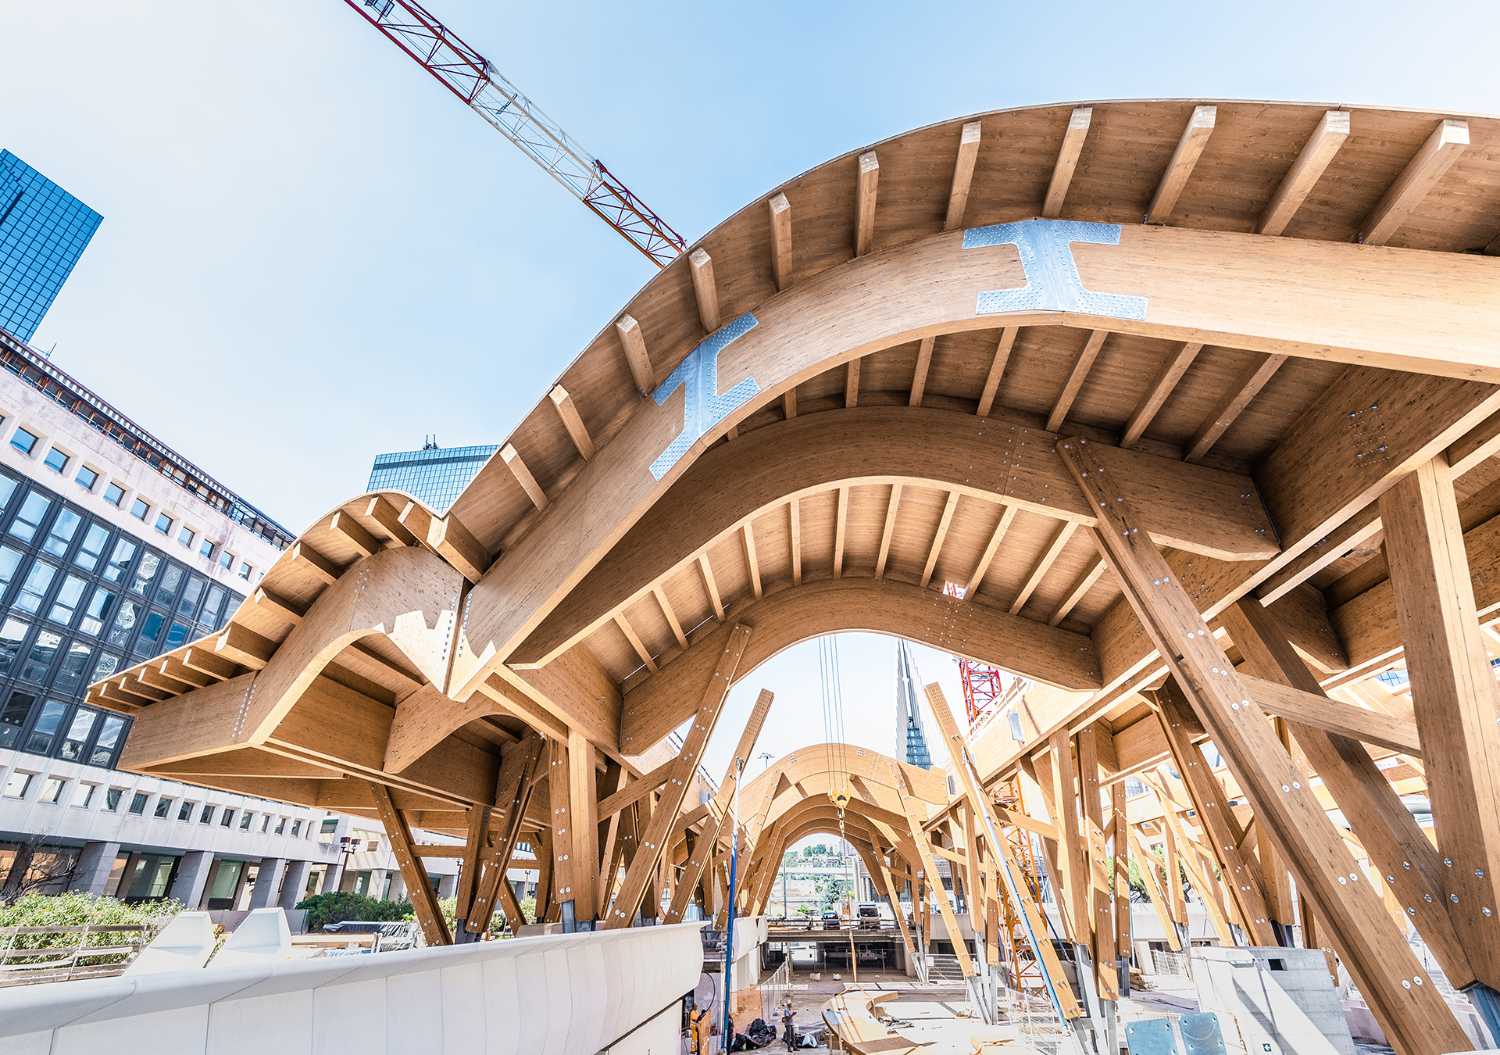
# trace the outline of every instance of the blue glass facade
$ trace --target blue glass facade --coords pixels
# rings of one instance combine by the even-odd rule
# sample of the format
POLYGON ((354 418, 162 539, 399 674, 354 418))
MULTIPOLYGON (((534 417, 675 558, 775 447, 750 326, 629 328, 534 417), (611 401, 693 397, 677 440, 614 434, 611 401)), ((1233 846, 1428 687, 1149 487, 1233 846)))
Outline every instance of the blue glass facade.
POLYGON ((0 150, 0 327, 28 342, 99 225, 103 217, 9 152, 0 150))
POLYGON ((489 458, 498 450, 498 445, 480 445, 446 448, 430 445, 420 450, 381 454, 375 458, 366 490, 398 490, 420 500, 436 511, 446 511, 489 458))

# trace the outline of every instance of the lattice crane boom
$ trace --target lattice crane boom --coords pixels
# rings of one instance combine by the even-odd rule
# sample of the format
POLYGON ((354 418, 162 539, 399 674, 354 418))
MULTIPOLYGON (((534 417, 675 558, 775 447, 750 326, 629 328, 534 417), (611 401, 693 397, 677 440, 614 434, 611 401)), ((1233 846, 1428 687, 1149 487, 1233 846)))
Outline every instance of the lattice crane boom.
POLYGON ((352 8, 622 236, 658 267, 664 267, 685 250, 685 239, 648 206, 481 55, 414 0, 344 0, 352 8))

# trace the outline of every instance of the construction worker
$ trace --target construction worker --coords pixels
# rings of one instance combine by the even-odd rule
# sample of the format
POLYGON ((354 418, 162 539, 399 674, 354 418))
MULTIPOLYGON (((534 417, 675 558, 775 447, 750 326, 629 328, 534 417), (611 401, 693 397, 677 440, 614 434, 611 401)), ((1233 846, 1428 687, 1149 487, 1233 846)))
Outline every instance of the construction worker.
POLYGON ((783 1025, 783 1041, 787 1051, 794 1051, 798 1046, 798 1036, 794 1021, 795 1015, 790 996, 784 1000, 781 1012, 781 1017, 783 1025))
POLYGON ((712 1026, 709 1009, 695 1005, 689 1016, 690 1030, 690 1055, 711 1055, 711 1046, 710 1042, 712 1026))

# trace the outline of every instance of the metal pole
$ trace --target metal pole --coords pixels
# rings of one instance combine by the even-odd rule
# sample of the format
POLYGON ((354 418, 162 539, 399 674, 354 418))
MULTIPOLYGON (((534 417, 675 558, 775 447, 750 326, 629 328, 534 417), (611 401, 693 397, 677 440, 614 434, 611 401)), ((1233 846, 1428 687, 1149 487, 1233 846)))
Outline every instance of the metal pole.
POLYGON ((733 937, 736 914, 738 837, 737 823, 740 785, 745 761, 737 759, 736 783, 731 801, 730 818, 731 853, 723 971, 724 981, 724 1006, 723 1010, 722 1051, 728 1053, 732 1042, 731 1025, 731 993, 732 987, 733 937))

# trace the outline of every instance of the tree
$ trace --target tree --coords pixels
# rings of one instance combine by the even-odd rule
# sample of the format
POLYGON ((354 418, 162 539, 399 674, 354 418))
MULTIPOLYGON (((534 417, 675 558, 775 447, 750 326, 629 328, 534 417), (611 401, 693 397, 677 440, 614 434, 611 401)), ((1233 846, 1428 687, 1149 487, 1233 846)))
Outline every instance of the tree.
POLYGON ((815 879, 815 890, 821 911, 827 912, 831 910, 836 903, 842 901, 848 894, 850 890, 850 883, 846 878, 834 876, 820 876, 815 879))
POLYGON ((44 848, 41 834, 31 836, 17 846, 11 865, 0 887, 0 903, 15 901, 29 894, 51 894, 64 892, 73 878, 78 858, 78 852, 67 848, 57 847, 44 848))

